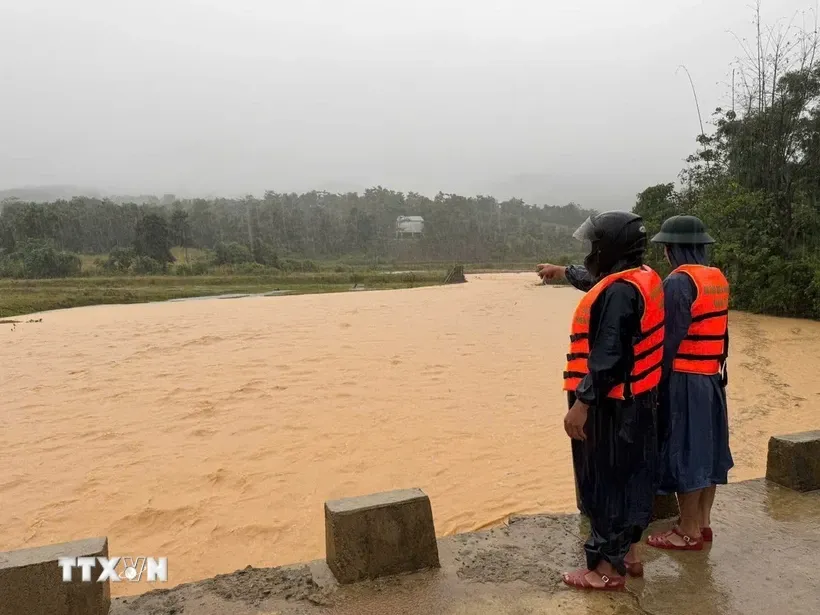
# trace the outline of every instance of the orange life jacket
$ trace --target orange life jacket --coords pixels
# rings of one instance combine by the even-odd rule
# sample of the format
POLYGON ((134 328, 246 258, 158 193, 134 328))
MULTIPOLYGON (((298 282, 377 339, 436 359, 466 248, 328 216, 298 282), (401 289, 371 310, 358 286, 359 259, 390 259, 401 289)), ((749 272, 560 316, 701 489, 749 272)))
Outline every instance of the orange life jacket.
POLYGON ((729 291, 729 283, 724 275, 719 269, 700 265, 682 265, 673 272, 686 273, 695 284, 697 291, 697 295, 691 307, 692 320, 686 335, 679 347, 672 366, 673 371, 697 374, 712 375, 721 373, 728 352, 727 343, 729 291))
POLYGON ((645 266, 605 276, 581 300, 575 311, 571 327, 570 346, 564 378, 564 391, 575 391, 579 383, 588 373, 590 315, 592 306, 603 291, 617 281, 625 281, 636 287, 643 298, 643 311, 641 318, 640 334, 633 344, 634 365, 627 382, 616 385, 608 394, 608 398, 625 399, 650 390, 658 385, 661 377, 664 334, 664 301, 662 280, 655 271, 645 266))

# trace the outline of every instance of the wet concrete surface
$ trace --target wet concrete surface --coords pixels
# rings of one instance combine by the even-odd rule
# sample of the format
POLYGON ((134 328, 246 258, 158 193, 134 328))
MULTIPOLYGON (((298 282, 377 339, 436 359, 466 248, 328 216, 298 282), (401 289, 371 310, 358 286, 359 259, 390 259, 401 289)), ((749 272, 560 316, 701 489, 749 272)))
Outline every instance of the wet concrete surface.
MULTIPOLYGON (((628 581, 626 592, 578 592, 560 584, 560 573, 583 564, 582 545, 587 522, 577 515, 539 515, 512 519, 509 525, 484 532, 457 535, 438 541, 442 568, 341 587, 336 583, 323 561, 298 566, 243 570, 196 583, 113 601, 111 615, 309 615, 320 612, 335 615, 468 615, 513 615, 561 613, 619 615, 683 615, 820 614, 820 582, 814 555, 820 551, 820 491, 801 495, 762 479, 719 487, 713 518, 715 542, 701 552, 668 552, 642 547, 647 577, 628 581)), ((659 522, 652 529, 662 529, 670 523, 659 522)))

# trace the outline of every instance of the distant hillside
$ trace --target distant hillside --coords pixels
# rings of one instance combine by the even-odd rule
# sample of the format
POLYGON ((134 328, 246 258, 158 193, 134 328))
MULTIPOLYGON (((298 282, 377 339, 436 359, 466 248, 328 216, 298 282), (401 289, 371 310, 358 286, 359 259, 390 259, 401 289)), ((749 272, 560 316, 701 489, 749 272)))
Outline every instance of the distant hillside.
POLYGON ((52 185, 48 186, 34 186, 0 190, 0 202, 9 199, 17 199, 21 201, 42 203, 65 199, 70 199, 76 196, 85 196, 93 198, 102 198, 103 194, 98 189, 94 188, 69 185, 52 185))

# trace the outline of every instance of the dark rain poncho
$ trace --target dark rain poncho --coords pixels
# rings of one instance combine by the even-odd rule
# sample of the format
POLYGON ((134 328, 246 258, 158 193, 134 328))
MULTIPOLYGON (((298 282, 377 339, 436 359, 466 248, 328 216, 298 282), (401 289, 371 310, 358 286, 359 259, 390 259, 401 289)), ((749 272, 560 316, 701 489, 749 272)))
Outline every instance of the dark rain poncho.
MULTIPOLYGON (((591 535, 585 545, 588 569, 594 569, 602 559, 611 563, 621 574, 625 574, 624 558, 633 543, 639 542, 650 520, 657 473, 657 432, 656 417, 657 395, 654 390, 626 401, 607 398, 606 393, 616 384, 625 381, 633 366, 632 350, 634 339, 639 332, 643 300, 635 287, 626 282, 615 282, 601 294, 592 307, 590 322, 590 352, 588 361, 589 373, 569 396, 570 405, 578 398, 590 405, 585 431, 587 436, 585 441, 572 440, 573 461, 582 512, 590 519, 591 535)), ((593 281, 582 267, 568 267, 567 278, 574 286, 585 291, 592 287, 593 281)))
MULTIPOLYGON (((688 275, 674 272, 664 280, 665 316, 664 370, 660 388, 661 459, 660 488, 662 493, 685 493, 727 482, 727 473, 734 466, 730 450, 726 395, 721 375, 699 375, 672 371, 672 362, 691 323, 691 307, 696 297, 696 287, 688 275)), ((707 264, 705 246, 686 247, 672 244, 669 248, 670 260, 675 268, 683 264, 707 264)))

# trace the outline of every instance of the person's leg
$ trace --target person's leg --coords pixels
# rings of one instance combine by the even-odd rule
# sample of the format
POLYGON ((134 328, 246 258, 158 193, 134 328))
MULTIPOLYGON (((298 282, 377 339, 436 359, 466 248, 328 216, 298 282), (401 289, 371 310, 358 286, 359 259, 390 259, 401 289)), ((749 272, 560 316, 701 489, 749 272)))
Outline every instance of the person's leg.
POLYGON ((693 546, 702 541, 701 524, 701 510, 700 505, 703 488, 691 492, 677 494, 680 510, 679 522, 674 530, 649 537, 648 542, 651 546, 662 548, 668 548, 693 546))
POLYGON ((613 462, 616 442, 612 412, 601 412, 591 408, 586 429, 587 440, 583 442, 573 441, 573 457, 582 507, 591 524, 591 535, 584 545, 586 556, 586 567, 563 575, 564 582, 571 586, 579 588, 612 588, 614 584, 622 584, 625 571, 623 559, 629 549, 631 536, 623 531, 624 487, 625 479, 622 468, 613 462))
MULTIPOLYGON (((609 535, 601 535, 601 527, 593 527, 593 533, 585 545, 587 564, 585 568, 564 575, 564 582, 575 587, 585 586, 601 589, 613 583, 622 583, 626 572, 626 566, 623 560, 629 550, 628 539, 625 545, 618 545, 618 541, 609 535)), ((603 531, 608 534, 612 529, 608 529, 603 531)))
MULTIPOLYGON (((686 493, 678 493, 678 500, 681 514, 680 519, 679 528, 683 534, 692 538, 700 538, 700 528, 701 512, 700 505, 701 495, 703 490, 697 490, 686 493)), ((678 535, 673 538, 683 541, 678 535)))
POLYGON ((642 541, 643 534, 648 524, 648 519, 651 518, 651 506, 648 511, 646 523, 644 524, 634 525, 632 531, 631 545, 627 554, 625 561, 630 564, 633 564, 640 561, 640 556, 638 546, 642 541))
POLYGON ((657 406, 652 395, 647 399, 641 399, 639 403, 640 427, 636 432, 642 435, 643 452, 631 484, 632 488, 629 493, 629 507, 633 512, 630 516, 632 527, 631 545, 624 561, 628 574, 634 577, 643 577, 643 567, 638 546, 642 541, 643 534, 649 524, 660 478, 661 465, 660 450, 661 444, 660 437, 662 433, 660 427, 661 420, 660 411, 656 411, 657 406))
MULTIPOLYGON (((610 517, 603 515, 593 521, 594 525, 592 535, 585 546, 587 558, 587 568, 590 572, 586 576, 587 580, 594 586, 603 587, 604 583, 601 577, 615 578, 622 577, 627 573, 626 559, 632 545, 632 531, 617 517, 610 517)), ((614 499, 623 501, 622 495, 618 496, 613 493, 614 499)))
POLYGON ((587 543, 587 565, 594 573, 587 576, 587 581, 594 584, 593 576, 621 577, 627 573, 638 577, 643 573, 637 546, 649 522, 657 484, 658 462, 658 443, 655 407, 656 399, 654 392, 630 402, 614 406, 608 414, 607 435, 596 450, 600 452, 596 457, 599 467, 601 490, 600 502, 602 507, 593 523, 593 540, 587 543))
POLYGON ((601 464, 602 459, 593 457, 595 468, 594 474, 598 477, 594 485, 587 484, 585 490, 591 495, 587 509, 591 527, 591 534, 585 545, 587 569, 584 575, 585 581, 593 587, 602 588, 606 585, 604 578, 619 579, 626 573, 624 558, 628 551, 631 541, 631 535, 626 529, 622 512, 625 507, 623 482, 617 479, 609 469, 609 463, 601 464))
POLYGON ((642 577, 644 573, 643 565, 638 548, 639 543, 640 545, 642 531, 641 531, 636 539, 632 544, 624 560, 625 567, 628 575, 634 577, 642 577))
POLYGON ((711 510, 715 499, 716 491, 716 485, 713 485, 702 490, 699 505, 699 521, 701 529, 711 529, 711 510))

